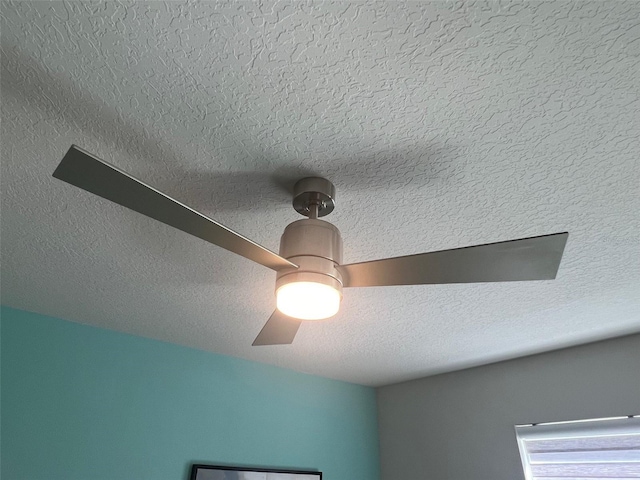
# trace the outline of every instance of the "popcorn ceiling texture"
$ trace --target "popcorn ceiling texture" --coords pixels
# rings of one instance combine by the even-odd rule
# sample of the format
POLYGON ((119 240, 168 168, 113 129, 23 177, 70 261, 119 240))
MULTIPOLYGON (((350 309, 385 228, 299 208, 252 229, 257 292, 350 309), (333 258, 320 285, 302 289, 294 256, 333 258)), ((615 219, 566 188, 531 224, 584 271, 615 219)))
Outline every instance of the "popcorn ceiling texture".
POLYGON ((10 306, 357 383, 379 385, 633 332, 640 331, 640 134, 640 2, 202 2, 2 2, 2 303, 10 306), (291 207, 288 191, 294 180, 311 172, 331 179, 338 189, 337 210, 328 218, 344 233, 345 263, 566 231, 571 233, 557 280, 545 282, 348 289, 335 319, 303 325, 293 345, 256 348, 250 345, 274 307, 274 272, 54 179, 50 175, 73 142, 275 251, 285 225, 299 218, 291 207))

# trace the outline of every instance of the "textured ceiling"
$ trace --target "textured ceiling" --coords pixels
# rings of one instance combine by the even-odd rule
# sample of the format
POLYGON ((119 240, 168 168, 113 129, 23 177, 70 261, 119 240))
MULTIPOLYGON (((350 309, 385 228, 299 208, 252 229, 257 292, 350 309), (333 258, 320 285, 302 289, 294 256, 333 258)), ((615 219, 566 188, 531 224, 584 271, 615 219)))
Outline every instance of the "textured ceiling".
POLYGON ((269 3, 90 2, 2 2, 2 302, 6 305, 353 382, 379 385, 640 330, 640 99, 640 2, 629 2, 322 2, 269 3), (344 233, 345 263, 559 232, 571 232, 557 280, 545 282, 349 289, 339 314, 329 321, 303 325, 293 345, 257 348, 250 345, 274 308, 274 272, 51 178, 52 172, 72 142, 275 251, 285 225, 297 219, 286 190, 296 178, 311 172, 329 177, 338 189, 338 209, 328 218, 344 233))

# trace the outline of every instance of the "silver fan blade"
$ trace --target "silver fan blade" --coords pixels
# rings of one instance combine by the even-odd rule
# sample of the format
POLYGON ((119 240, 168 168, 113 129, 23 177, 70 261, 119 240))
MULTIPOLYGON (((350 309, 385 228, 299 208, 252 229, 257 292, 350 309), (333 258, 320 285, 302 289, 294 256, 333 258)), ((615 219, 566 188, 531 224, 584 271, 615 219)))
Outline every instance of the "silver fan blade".
POLYGON ((301 324, 301 321, 285 315, 276 309, 252 344, 253 346, 270 345, 291 344, 301 324))
POLYGON ((297 268, 297 266, 273 252, 259 245, 148 185, 114 166, 96 157, 74 145, 72 145, 53 174, 54 177, 171 226, 209 242, 277 271, 284 268, 297 268))
POLYGON ((555 279, 567 239, 568 232, 554 234, 508 241, 441 251, 371 261, 338 266, 343 278, 344 286, 353 287, 407 285, 491 282, 542 280, 555 279))

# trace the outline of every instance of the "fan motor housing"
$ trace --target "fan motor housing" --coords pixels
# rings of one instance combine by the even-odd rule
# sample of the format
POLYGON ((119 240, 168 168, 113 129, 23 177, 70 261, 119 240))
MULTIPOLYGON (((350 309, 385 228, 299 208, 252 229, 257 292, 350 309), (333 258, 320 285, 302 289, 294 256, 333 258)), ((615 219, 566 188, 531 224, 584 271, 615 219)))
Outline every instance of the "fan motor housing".
POLYGON ((303 219, 292 223, 287 226, 281 238, 279 255, 300 266, 296 269, 284 269, 277 272, 276 285, 276 290, 286 284, 294 282, 315 282, 331 286, 342 294, 342 276, 336 267, 342 262, 342 254, 343 244, 339 230, 333 225, 326 221, 315 219, 303 219))

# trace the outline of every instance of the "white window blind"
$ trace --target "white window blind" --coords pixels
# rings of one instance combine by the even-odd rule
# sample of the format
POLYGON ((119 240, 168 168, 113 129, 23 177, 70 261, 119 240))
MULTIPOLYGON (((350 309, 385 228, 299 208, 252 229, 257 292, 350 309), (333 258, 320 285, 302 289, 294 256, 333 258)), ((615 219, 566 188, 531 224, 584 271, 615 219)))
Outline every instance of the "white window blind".
POLYGON ((516 434, 526 480, 573 480, 640 479, 640 418, 636 416, 613 418, 516 426, 516 434))

